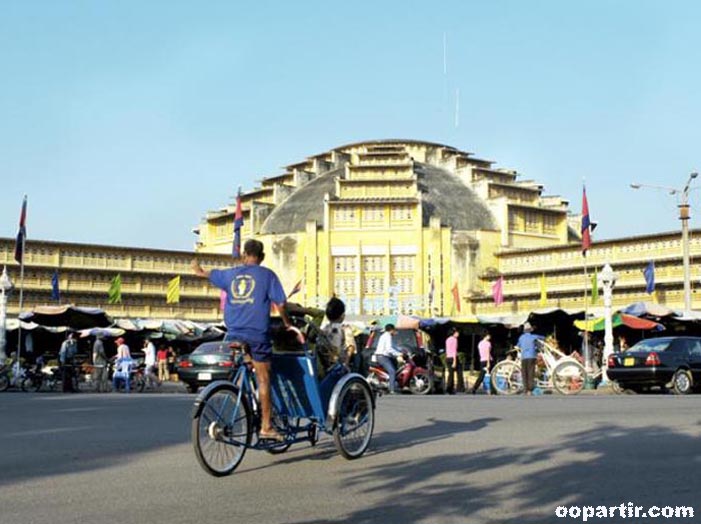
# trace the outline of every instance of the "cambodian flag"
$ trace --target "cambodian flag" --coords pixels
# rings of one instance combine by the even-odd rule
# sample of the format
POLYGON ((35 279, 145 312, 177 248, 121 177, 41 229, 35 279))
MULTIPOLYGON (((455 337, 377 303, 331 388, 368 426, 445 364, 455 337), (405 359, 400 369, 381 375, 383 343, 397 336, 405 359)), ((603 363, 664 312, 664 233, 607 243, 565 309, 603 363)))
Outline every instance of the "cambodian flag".
POLYGON ((23 260, 24 250, 24 245, 26 238, 26 223, 27 201, 27 197, 25 194, 23 201, 20 218, 19 225, 19 230, 17 235, 15 248, 14 257, 17 262, 21 264, 23 260))
POLYGON ((60 303, 59 275, 58 270, 53 273, 51 281, 52 283, 52 290, 51 299, 59 303, 60 303))
POLYGON ((581 230, 582 242, 582 251, 584 256, 586 256, 586 252, 591 246, 591 235, 592 225, 590 219, 589 210, 585 186, 583 189, 582 212, 581 230))
POLYGON ((239 190, 236 200, 236 208, 234 218, 234 233, 232 254, 234 258, 240 258, 241 254, 241 229, 244 225, 241 202, 241 191, 239 190))
POLYGON ((648 265, 646 267, 643 271, 644 276, 646 284, 646 292, 651 295, 655 290, 655 270, 653 261, 649 261, 648 265))

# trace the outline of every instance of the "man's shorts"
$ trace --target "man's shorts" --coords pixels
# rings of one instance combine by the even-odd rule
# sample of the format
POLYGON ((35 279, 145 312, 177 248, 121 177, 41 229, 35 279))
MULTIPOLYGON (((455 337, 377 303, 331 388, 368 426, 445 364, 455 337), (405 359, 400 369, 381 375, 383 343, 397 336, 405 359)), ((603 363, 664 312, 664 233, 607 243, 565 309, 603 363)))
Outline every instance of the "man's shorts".
POLYGON ((236 337, 232 337, 226 336, 224 341, 229 342, 236 341, 248 344, 251 354, 252 359, 256 362, 266 363, 271 362, 273 351, 272 345, 270 342, 258 343, 251 343, 236 337))

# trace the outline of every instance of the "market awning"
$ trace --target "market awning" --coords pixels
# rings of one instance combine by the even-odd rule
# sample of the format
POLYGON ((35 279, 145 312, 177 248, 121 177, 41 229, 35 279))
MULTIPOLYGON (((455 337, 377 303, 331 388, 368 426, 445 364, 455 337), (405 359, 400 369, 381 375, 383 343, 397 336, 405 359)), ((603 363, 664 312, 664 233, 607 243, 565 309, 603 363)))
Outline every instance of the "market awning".
MULTIPOLYGON (((647 330, 655 330, 660 331, 665 329, 662 324, 630 315, 621 313, 617 313, 612 316, 612 327, 624 325, 632 329, 647 330)), ((588 321, 580 320, 574 321, 574 325, 581 330, 586 331, 601 331, 605 329, 605 317, 600 317, 588 321)))
POLYGON ((65 326, 77 330, 86 329, 94 327, 107 327, 112 324, 112 320, 103 309, 78 307, 71 305, 65 305, 61 306, 37 306, 32 311, 20 313, 19 317, 22 321, 35 323, 44 326, 49 326, 56 327, 65 326))

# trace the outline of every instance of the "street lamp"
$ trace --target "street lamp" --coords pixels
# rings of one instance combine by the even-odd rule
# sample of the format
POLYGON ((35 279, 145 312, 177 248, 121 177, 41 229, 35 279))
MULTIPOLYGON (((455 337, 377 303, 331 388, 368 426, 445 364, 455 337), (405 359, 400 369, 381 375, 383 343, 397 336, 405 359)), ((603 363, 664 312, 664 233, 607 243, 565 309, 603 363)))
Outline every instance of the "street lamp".
POLYGON ((632 189, 639 189, 645 187, 669 191, 669 195, 679 195, 681 201, 678 205, 679 211, 679 218, 682 222, 682 248, 684 281, 684 307, 685 315, 689 315, 691 311, 691 296, 690 273, 688 225, 690 216, 689 209, 688 198, 691 182, 698 176, 698 172, 691 172, 685 185, 682 189, 660 186, 635 183, 629 185, 632 189))
POLYGON ((613 352, 613 336, 612 313, 612 291, 615 285, 617 279, 617 275, 608 262, 598 276, 598 282, 603 289, 603 293, 605 313, 605 323, 604 350, 602 358, 602 368, 601 385, 605 385, 608 381, 607 371, 608 365, 608 358, 613 352))
POLYGON ((0 365, 4 364, 5 360, 7 359, 6 348, 6 324, 7 308, 8 292, 12 289, 13 285, 7 273, 5 266, 0 277, 0 365))

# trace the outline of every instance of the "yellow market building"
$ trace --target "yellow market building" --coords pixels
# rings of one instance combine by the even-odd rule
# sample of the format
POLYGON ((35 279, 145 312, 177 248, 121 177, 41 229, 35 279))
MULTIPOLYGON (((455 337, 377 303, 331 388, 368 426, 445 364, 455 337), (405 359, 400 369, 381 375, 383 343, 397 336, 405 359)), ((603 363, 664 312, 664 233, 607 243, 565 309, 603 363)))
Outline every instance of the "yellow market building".
MULTIPOLYGON (((242 193, 244 220, 242 238, 257 237, 266 244, 266 264, 278 272, 288 293, 301 281, 301 292, 291 299, 310 306, 323 306, 333 293, 347 301, 348 314, 363 318, 398 313, 438 316, 513 315, 551 307, 576 310, 603 305, 590 302, 591 275, 610 262, 619 277, 614 293, 614 308, 640 301, 654 301, 680 311, 684 304, 681 236, 678 232, 596 241, 588 253, 586 278, 578 231, 581 217, 572 214, 566 199, 545 195, 541 183, 523 179, 515 170, 495 168, 494 163, 445 145, 411 140, 384 140, 345 145, 286 167, 283 174, 263 179, 258 187, 242 193), (646 294, 642 271, 650 260, 655 262, 657 287, 654 295, 646 294), (504 277, 504 303, 495 307, 491 288, 499 276, 504 277)), ((176 318, 209 322, 221 320, 218 291, 191 274, 190 261, 196 255, 206 267, 230 267, 235 203, 207 213, 195 231, 197 238, 194 252, 44 241, 28 238, 26 251, 24 310, 51 303, 51 276, 58 270, 62 303, 105 309, 113 318, 176 318), (122 279, 122 303, 109 305, 106 294, 111 281, 118 273, 122 279), (181 276, 180 302, 167 305, 165 296, 169 280, 181 276)), ((690 237, 692 305, 698 307, 699 258, 701 254, 701 230, 695 230, 690 237)), ((0 239, 0 265, 6 265, 15 286, 19 286, 19 266, 13 259, 14 239, 0 239)), ((17 289, 10 294, 8 314, 14 317, 18 311, 17 289)))
MULTIPOLYGON (((446 145, 412 140, 387 140, 362 142, 341 146, 286 167, 282 175, 261 179, 259 187, 241 194, 244 217, 243 238, 254 236, 264 242, 268 253, 266 263, 279 273, 287 290, 302 281, 300 302, 321 307, 333 293, 346 301, 350 314, 364 316, 398 313, 426 315, 460 316, 522 313, 549 307, 580 310, 591 305, 591 289, 585 299, 585 289, 591 285, 591 276, 609 262, 619 277, 614 296, 614 307, 638 301, 656 301, 675 309, 683 308, 682 246, 679 233, 673 232, 595 242, 588 254, 586 275, 580 245, 580 216, 572 213, 568 202, 561 197, 544 194, 542 184, 521 178, 515 170, 496 168, 493 163, 446 145), (650 260, 656 261, 658 285, 656 295, 646 295, 642 270, 650 260), (491 287, 501 275, 504 279, 504 303, 495 307, 491 287)), ((232 245, 234 202, 208 214, 194 232, 198 235, 196 250, 201 253, 229 253, 232 245)), ((689 247, 692 259, 701 255, 701 242, 693 231, 689 247)))

